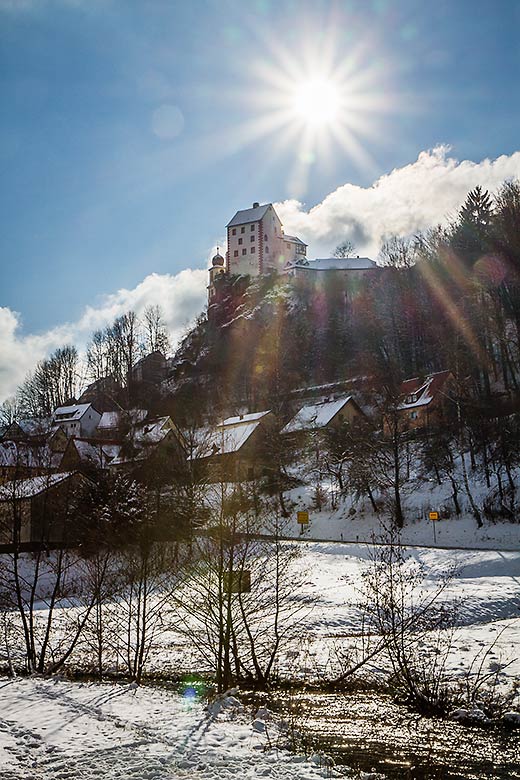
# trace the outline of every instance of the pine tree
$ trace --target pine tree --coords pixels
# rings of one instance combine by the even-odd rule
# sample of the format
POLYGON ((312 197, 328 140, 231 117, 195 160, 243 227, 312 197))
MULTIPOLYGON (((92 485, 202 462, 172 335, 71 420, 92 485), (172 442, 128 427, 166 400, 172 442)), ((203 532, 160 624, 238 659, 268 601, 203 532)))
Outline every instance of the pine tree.
POLYGON ((473 190, 469 192, 465 202, 460 210, 453 238, 453 246, 467 263, 471 265, 482 255, 489 251, 491 244, 491 231, 493 215, 493 209, 491 197, 487 190, 483 191, 479 184, 473 190))

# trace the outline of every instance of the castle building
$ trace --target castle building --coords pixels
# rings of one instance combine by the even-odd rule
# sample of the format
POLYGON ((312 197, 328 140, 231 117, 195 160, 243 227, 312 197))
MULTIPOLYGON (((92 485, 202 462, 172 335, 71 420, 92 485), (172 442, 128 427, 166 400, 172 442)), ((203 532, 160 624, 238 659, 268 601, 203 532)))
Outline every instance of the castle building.
POLYGON ((286 235, 281 222, 272 204, 261 205, 255 201, 252 208, 238 211, 227 226, 227 240, 226 269, 230 274, 247 274, 251 276, 257 276, 275 269, 282 273, 287 263, 306 256, 307 245, 297 237, 286 235))
POLYGON ((218 286, 214 283, 223 274, 255 277, 275 270, 292 278, 305 279, 314 284, 319 283, 325 279, 348 285, 351 292, 357 289, 368 272, 372 272, 379 267, 374 261, 366 257, 337 257, 307 260, 307 245, 298 237, 285 234, 281 221, 271 203, 261 205, 256 201, 251 208, 238 211, 227 225, 227 250, 225 260, 218 250, 209 269, 208 306, 216 302, 218 286))

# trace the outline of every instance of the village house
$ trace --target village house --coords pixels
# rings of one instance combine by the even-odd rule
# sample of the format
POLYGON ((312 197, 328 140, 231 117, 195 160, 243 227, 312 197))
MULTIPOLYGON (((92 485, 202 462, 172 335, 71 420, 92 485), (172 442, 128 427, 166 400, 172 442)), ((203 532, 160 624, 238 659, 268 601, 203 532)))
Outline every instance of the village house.
POLYGON ((4 430, 1 436, 2 440, 17 441, 26 441, 41 442, 45 441, 51 432, 51 422, 50 418, 36 419, 27 418, 29 419, 22 419, 11 422, 4 430))
POLYGON ((131 372, 132 381, 138 383, 147 383, 157 385, 165 378, 167 373, 168 361, 161 351, 157 350, 140 358, 133 366, 131 372))
POLYGON ((295 441, 302 441, 313 432, 320 432, 337 428, 345 423, 354 423, 364 418, 364 413, 352 396, 350 395, 303 406, 298 412, 281 430, 281 434, 295 441))
POLYGON ((124 395, 123 387, 111 376, 98 378, 88 385, 79 398, 78 403, 81 404, 91 403, 100 413, 106 411, 113 411, 120 408, 119 401, 121 401, 124 395))
POLYGON ((66 471, 76 471, 92 475, 96 473, 107 469, 110 463, 119 455, 121 448, 121 444, 113 442, 90 439, 71 438, 68 442, 67 447, 62 457, 60 469, 66 471))
POLYGON ((142 472, 145 465, 148 472, 155 467, 157 478, 162 478, 167 481, 171 478, 179 465, 186 462, 186 446, 181 432, 169 416, 165 416, 146 420, 134 424, 122 443, 119 453, 111 460, 109 465, 111 470, 126 471, 134 474, 138 471, 142 472))
POLYGON ((61 472, 7 483, 0 486, 0 550, 7 552, 17 549, 35 549, 63 544, 74 544, 77 538, 75 523, 77 519, 77 506, 83 491, 90 483, 82 474, 67 472, 61 472))
POLYGON ((61 450, 54 451, 48 444, 35 444, 23 441, 11 441, 1 440, 0 445, 0 483, 15 479, 21 479, 33 476, 48 474, 59 469, 63 454, 61 450))
POLYGON ((225 479, 232 481, 252 480, 265 474, 271 464, 266 445, 269 434, 274 429, 275 421, 272 412, 268 410, 230 417, 225 419, 214 427, 201 429, 196 432, 189 457, 199 472, 203 472, 206 478, 210 481, 225 479))
POLYGON ((54 413, 52 419, 52 424, 53 428, 62 428, 68 438, 74 437, 87 438, 95 435, 95 431, 101 418, 101 413, 96 410, 90 402, 85 404, 78 404, 57 408, 54 413))
POLYGON ((0 441, 24 442, 32 446, 47 445, 52 452, 62 452, 65 450, 68 440, 66 435, 61 428, 53 428, 50 419, 45 420, 35 419, 23 419, 18 421, 14 421, 5 429, 0 441))
POLYGON ((439 426, 446 418, 452 407, 450 400, 450 392, 453 388, 454 382, 454 377, 450 369, 421 377, 417 377, 403 381, 399 388, 398 402, 395 408, 402 427, 409 429, 429 428, 439 426))
POLYGON ((96 429, 96 436, 100 438, 113 441, 123 439, 128 435, 132 428, 144 422, 149 413, 144 409, 133 409, 127 410, 108 411, 103 413, 96 429))

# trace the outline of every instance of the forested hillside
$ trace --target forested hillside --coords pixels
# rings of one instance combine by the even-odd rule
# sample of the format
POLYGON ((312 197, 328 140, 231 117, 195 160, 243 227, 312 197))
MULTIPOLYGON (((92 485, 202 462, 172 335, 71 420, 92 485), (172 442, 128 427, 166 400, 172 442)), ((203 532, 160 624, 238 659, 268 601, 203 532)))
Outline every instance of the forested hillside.
POLYGON ((327 273, 312 281, 273 275, 250 280, 242 277, 221 278, 216 302, 182 342, 175 359, 179 381, 174 391, 212 410, 244 403, 253 408, 281 404, 290 390, 356 376, 370 377, 372 384, 395 388, 402 379, 450 368, 459 381, 470 382, 472 398, 482 407, 489 406, 493 397, 493 409, 514 408, 520 379, 520 186, 517 182, 507 182, 493 198, 477 186, 448 227, 433 227, 424 234, 408 239, 393 237, 382 246, 379 268, 352 279, 347 274, 327 273))

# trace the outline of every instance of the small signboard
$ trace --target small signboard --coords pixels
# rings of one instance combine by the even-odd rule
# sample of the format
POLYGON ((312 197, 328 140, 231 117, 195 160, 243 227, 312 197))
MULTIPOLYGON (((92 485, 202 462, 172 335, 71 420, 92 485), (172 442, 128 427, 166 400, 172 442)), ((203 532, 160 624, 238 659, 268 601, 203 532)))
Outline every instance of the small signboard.
POLYGON ((308 525, 309 523, 309 515, 307 511, 298 511, 297 514, 297 522, 301 525, 308 525))
POLYGON ((432 521, 438 521, 440 518, 439 512, 437 511, 430 511, 429 514, 429 520, 432 521))
POLYGON ((224 590, 228 593, 236 594, 245 593, 249 593, 251 590, 251 575, 249 570, 234 570, 230 572, 224 572, 224 590))

